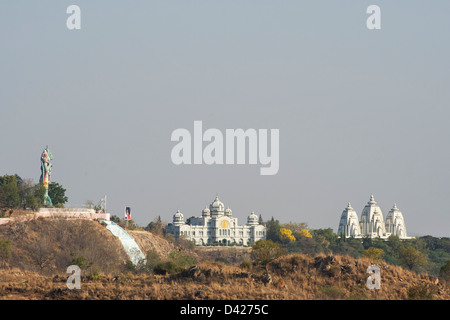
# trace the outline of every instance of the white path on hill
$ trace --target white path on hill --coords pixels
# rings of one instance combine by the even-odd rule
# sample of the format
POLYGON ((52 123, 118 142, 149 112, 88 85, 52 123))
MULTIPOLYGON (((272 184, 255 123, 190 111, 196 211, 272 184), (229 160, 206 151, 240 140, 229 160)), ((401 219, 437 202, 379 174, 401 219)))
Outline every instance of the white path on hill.
POLYGON ((131 261, 135 265, 146 262, 145 256, 140 249, 133 237, 122 228, 118 225, 112 221, 102 221, 101 223, 106 225, 106 227, 114 236, 118 237, 122 244, 131 261))

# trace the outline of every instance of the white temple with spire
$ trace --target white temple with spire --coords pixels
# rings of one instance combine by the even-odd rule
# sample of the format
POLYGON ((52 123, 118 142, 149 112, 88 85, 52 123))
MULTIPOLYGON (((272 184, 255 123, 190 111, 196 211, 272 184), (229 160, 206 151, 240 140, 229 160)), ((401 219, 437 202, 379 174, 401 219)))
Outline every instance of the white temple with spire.
POLYGON ((191 217, 188 224, 184 220, 184 215, 178 210, 173 217, 173 223, 169 223, 165 231, 172 234, 177 238, 183 236, 192 241, 197 245, 206 245, 215 243, 219 243, 228 245, 232 244, 243 245, 245 246, 254 243, 259 240, 265 239, 266 235, 266 227, 260 224, 257 215, 253 212, 247 217, 247 224, 239 226, 237 218, 232 216, 232 211, 229 207, 225 208, 224 204, 219 199, 217 195, 209 207, 205 207, 202 211, 201 217, 191 217))
POLYGON ((342 213, 338 229, 338 235, 348 238, 376 238, 387 239, 390 235, 395 235, 402 239, 408 239, 404 219, 402 214, 395 204, 386 217, 385 222, 384 220, 382 211, 372 195, 369 201, 362 210, 361 217, 359 221, 356 212, 349 203, 342 213))

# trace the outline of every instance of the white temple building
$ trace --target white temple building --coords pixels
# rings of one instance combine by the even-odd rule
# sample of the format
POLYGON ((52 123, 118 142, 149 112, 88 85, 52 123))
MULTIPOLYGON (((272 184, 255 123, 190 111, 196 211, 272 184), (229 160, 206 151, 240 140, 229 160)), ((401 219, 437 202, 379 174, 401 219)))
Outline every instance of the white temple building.
POLYGON ((257 215, 253 212, 247 217, 247 224, 239 226, 237 218, 232 216, 232 210, 229 208, 225 208, 223 204, 216 195, 215 200, 207 207, 203 209, 201 217, 191 217, 188 224, 184 220, 184 215, 178 210, 173 217, 173 223, 169 223, 165 231, 172 234, 177 238, 183 236, 192 241, 197 245, 206 245, 215 243, 219 243, 228 245, 232 244, 243 245, 247 245, 252 244, 259 240, 265 239, 266 235, 266 227, 260 223, 257 215))
POLYGON ((348 203, 347 208, 346 207, 342 213, 341 218, 339 225, 338 234, 345 234, 347 238, 348 237, 360 237, 361 235, 360 226, 358 218, 356 211, 352 208, 350 203, 348 203))
POLYGON ((395 204, 386 217, 386 221, 384 221, 383 214, 381 209, 376 202, 373 195, 372 195, 369 201, 362 210, 361 217, 359 221, 356 213, 349 203, 342 213, 338 229, 338 235, 344 236, 347 238, 376 238, 387 239, 391 235, 395 235, 402 239, 408 239, 404 219, 402 214, 395 204))

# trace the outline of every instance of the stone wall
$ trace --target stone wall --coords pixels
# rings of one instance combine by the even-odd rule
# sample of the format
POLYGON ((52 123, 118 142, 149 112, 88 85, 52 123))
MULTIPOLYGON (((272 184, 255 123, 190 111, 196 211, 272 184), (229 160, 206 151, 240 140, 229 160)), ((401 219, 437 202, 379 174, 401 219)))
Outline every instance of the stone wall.
POLYGON ((19 217, 4 218, 0 218, 0 225, 5 224, 11 221, 16 220, 29 220, 36 219, 41 217, 46 218, 53 218, 80 219, 92 220, 97 219, 103 219, 109 221, 110 219, 110 213, 96 213, 94 209, 80 208, 40 208, 37 212, 33 212, 27 215, 22 215, 19 217))

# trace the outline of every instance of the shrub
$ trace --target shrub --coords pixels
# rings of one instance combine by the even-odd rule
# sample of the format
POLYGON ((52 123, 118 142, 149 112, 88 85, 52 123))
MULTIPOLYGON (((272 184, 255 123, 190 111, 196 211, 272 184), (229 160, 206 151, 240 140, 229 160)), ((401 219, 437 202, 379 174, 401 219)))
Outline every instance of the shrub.
POLYGON ((178 251, 173 250, 169 255, 169 259, 173 261, 177 267, 182 268, 180 269, 187 267, 196 263, 196 259, 192 256, 188 254, 178 251))
POLYGON ((345 297, 345 293, 346 294, 344 289, 334 286, 325 286, 318 289, 321 292, 328 298, 333 299, 342 299, 345 297))
POLYGON ((379 248, 369 247, 368 249, 364 251, 363 256, 367 257, 374 260, 381 259, 384 255, 384 250, 379 248))
POLYGON ((241 269, 250 270, 252 267, 252 262, 248 260, 245 260, 241 262, 240 267, 241 269))
POLYGON ((179 251, 173 251, 169 254, 169 258, 167 260, 163 261, 156 262, 153 268, 153 273, 162 275, 169 274, 173 274, 179 272, 183 270, 187 267, 192 265, 196 263, 196 259, 192 256, 179 251))
POLYGON ((174 262, 170 260, 166 261, 162 261, 158 263, 154 266, 153 271, 155 274, 164 275, 168 274, 172 274, 181 270, 179 270, 174 262))
POLYGON ((0 239, 0 267, 4 267, 7 263, 11 257, 10 245, 11 241, 7 240, 0 239))
POLYGON ((148 270, 149 271, 153 271, 155 266, 159 263, 161 262, 161 258, 159 254, 154 250, 149 250, 146 255, 146 266, 148 270))
POLYGON ((134 272, 136 271, 136 267, 132 261, 131 260, 127 260, 125 264, 125 270, 128 271, 134 272))
POLYGON ((93 262, 87 262, 85 257, 81 256, 79 257, 75 257, 75 255, 72 251, 71 256, 73 257, 71 263, 69 264, 74 265, 76 265, 80 267, 80 269, 86 269, 90 268, 93 264, 93 262))
POLYGON ((263 267, 268 268, 268 264, 270 263, 285 253, 285 251, 279 243, 274 242, 271 240, 258 240, 256 244, 252 246, 251 257, 255 262, 263 267))
POLYGON ((222 257, 217 257, 216 259, 215 257, 215 262, 223 263, 227 265, 231 264, 230 263, 226 258, 222 257))
POLYGON ((100 276, 98 271, 96 270, 95 270, 91 272, 88 277, 88 280, 93 281, 97 281, 99 279, 99 275, 100 276))
POLYGON ((417 285, 409 288, 407 294, 409 300, 432 300, 434 294, 436 290, 436 288, 432 286, 421 285, 417 285))

